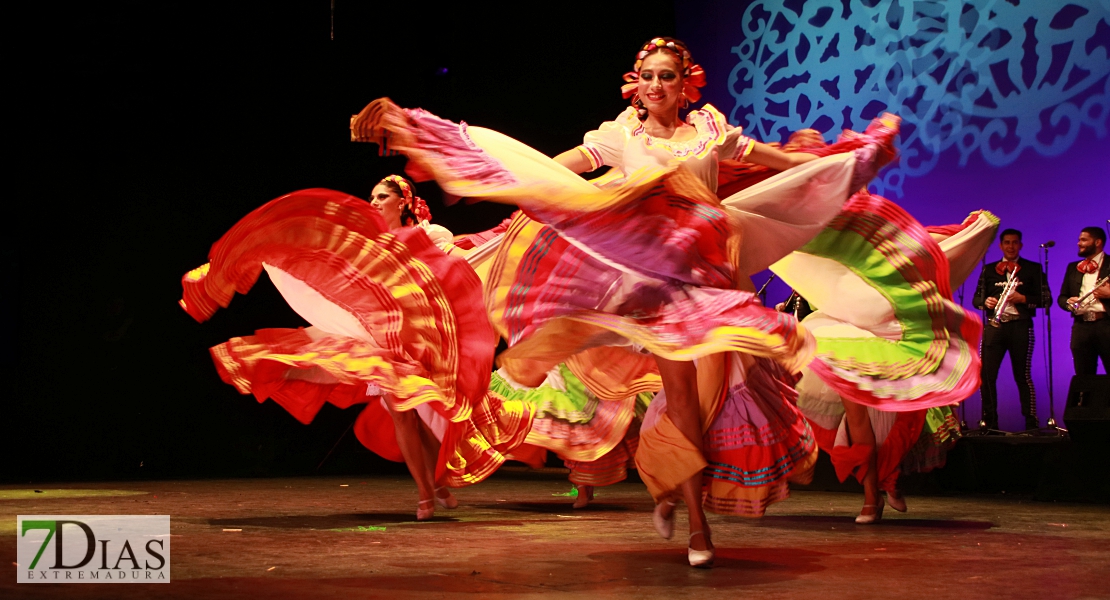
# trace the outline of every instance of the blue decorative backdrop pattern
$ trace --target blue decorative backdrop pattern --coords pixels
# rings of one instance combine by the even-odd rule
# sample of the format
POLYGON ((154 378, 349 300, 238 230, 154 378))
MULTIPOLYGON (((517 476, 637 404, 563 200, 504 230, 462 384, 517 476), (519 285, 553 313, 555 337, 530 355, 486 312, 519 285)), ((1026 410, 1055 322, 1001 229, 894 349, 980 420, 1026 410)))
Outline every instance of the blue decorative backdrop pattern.
POLYGON ((728 79, 729 90, 735 101, 729 121, 744 126, 755 138, 771 141, 780 139, 790 131, 810 127, 826 133, 845 128, 860 130, 881 112, 894 112, 904 119, 900 161, 872 184, 878 193, 901 198, 904 178, 930 172, 944 151, 958 151, 961 167, 976 152, 995 167, 1010 164, 1027 148, 1049 157, 1061 154, 1071 146, 1082 127, 1092 127, 1099 138, 1106 136, 1110 101, 1110 0, 913 0, 757 0, 747 7, 742 22, 744 40, 731 51, 738 59, 728 79))

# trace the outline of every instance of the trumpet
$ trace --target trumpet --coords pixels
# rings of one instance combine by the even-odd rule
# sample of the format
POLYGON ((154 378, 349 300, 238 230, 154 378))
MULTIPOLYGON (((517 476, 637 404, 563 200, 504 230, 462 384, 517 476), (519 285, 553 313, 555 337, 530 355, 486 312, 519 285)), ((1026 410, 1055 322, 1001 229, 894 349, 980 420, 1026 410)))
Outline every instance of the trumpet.
POLYGON ((1095 283, 1091 290, 1077 299, 1077 301, 1073 303, 1069 303, 1069 307, 1072 313, 1077 313, 1088 301, 1097 289, 1110 281, 1110 276, 1104 277, 1095 283))
POLYGON ((791 294, 784 303, 784 311, 791 311, 796 319, 799 315, 800 301, 801 297, 796 290, 792 290, 791 294))
POLYGON ((1007 274, 1007 279, 1005 284, 999 284, 1004 286, 997 303, 994 308, 994 312, 988 321, 991 326, 996 328, 1000 327, 1002 322, 1001 318, 1004 312, 1010 303, 1010 299, 1016 288, 1021 283, 1016 275, 1016 271, 1012 271, 1007 274))

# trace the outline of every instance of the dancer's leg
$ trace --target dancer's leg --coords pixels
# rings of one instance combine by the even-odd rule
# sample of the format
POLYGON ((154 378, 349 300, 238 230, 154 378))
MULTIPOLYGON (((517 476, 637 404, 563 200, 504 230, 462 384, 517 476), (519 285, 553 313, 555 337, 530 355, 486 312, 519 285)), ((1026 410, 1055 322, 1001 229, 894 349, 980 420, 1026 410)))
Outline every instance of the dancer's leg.
MULTIPOLYGON (((685 361, 673 361, 656 356, 667 401, 667 414, 676 427, 693 445, 699 452, 703 452, 703 438, 697 380, 697 371, 693 362, 685 361)), ((702 471, 699 471, 681 484, 681 491, 688 508, 690 533, 702 532, 702 535, 694 535, 689 542, 691 548, 698 550, 706 550, 712 548, 709 528, 702 505, 703 499, 702 471)))
MULTIPOLYGON (((393 408, 393 403, 388 398, 385 404, 389 409, 394 422, 397 441, 408 468, 417 485, 420 501, 419 507, 423 510, 434 506, 434 479, 433 472, 427 465, 426 454, 421 434, 421 422, 419 416, 414 410, 398 411, 393 408)), ((430 468, 434 469, 434 459, 430 468)))
POLYGON ((848 426, 849 439, 852 446, 861 445, 870 446, 866 464, 866 473, 863 479, 865 498, 865 507, 860 515, 868 515, 875 514, 879 505, 881 498, 878 483, 877 452, 875 446, 875 438, 870 419, 866 407, 848 400, 843 400, 848 426))
POLYGON ((440 442, 425 422, 421 419, 417 419, 418 423, 418 431, 428 479, 435 481, 437 487, 441 486, 441 482, 435 480, 435 473, 440 451, 440 442))
POLYGON ((446 508, 452 509, 457 507, 458 503, 447 484, 446 474, 438 480, 435 475, 441 449, 441 442, 423 419, 419 419, 419 430, 425 465, 428 480, 433 481, 435 489, 434 494, 438 503, 446 508))

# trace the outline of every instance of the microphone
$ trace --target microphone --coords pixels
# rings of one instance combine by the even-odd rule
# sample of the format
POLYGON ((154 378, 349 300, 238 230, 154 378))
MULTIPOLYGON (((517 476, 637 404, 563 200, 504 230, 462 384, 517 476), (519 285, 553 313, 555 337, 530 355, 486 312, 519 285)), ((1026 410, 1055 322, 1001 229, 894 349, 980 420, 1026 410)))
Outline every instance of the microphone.
POLYGON ((1055 243, 1054 241, 1049 241, 1041 244, 1040 245, 1041 248, 1049 248, 1054 247, 1055 243))

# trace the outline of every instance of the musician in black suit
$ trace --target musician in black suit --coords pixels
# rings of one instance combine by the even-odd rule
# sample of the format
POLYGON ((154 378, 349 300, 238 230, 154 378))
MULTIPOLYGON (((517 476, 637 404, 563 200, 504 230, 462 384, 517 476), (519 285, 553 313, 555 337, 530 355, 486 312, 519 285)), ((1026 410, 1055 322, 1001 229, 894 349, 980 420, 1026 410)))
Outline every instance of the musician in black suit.
POLYGON ((794 314, 797 320, 801 321, 810 314, 814 312, 814 310, 807 300, 795 291, 797 290, 792 290, 790 295, 786 301, 775 304, 775 310, 779 312, 788 312, 794 314))
POLYGON ((1092 375, 1097 373, 1097 362, 1101 358, 1104 372, 1110 373, 1110 319, 1107 314, 1110 309, 1110 284, 1104 282, 1096 288, 1096 284, 1110 275, 1110 266, 1105 255, 1106 233, 1101 227, 1087 227, 1082 230, 1078 242, 1079 256, 1085 260, 1069 263, 1066 268, 1064 279, 1057 302, 1061 308, 1069 311, 1073 316, 1071 347, 1076 375, 1092 375), (1076 311, 1070 307, 1093 290, 1076 311))
POLYGON ((1051 302, 1051 295, 1040 264, 1019 257, 1022 246, 1022 233, 1015 229, 1007 229, 1002 232, 999 245, 1004 259, 986 265, 981 272, 973 302, 976 307, 985 311, 983 337, 980 350, 982 359, 981 376, 982 421, 988 429, 998 430, 997 397, 997 377, 1004 355, 1009 352, 1014 379, 1019 391, 1020 402, 1027 429, 1035 429, 1039 426, 1036 414, 1035 391, 1031 375, 1031 364, 1035 339, 1033 319, 1036 309, 1047 307, 1051 302), (1010 275, 1019 281, 995 319, 1000 298, 1010 275))

